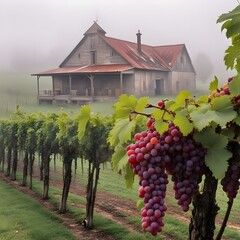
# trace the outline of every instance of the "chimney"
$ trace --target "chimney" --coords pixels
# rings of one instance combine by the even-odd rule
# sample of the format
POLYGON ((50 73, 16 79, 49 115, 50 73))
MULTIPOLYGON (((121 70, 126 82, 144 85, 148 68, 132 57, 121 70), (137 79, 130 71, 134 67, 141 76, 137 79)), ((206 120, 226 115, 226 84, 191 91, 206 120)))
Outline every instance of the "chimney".
POLYGON ((141 51, 141 37, 142 33, 141 35, 140 31, 139 29, 137 35, 136 33, 137 37, 137 48, 140 53, 141 51))

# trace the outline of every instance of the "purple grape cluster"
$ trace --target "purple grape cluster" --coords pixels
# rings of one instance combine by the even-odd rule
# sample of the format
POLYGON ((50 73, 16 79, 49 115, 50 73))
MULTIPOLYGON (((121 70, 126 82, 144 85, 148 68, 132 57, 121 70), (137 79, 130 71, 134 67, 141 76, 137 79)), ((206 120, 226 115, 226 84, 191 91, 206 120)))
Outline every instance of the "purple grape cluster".
POLYGON ((140 184, 139 193, 139 197, 144 199, 144 206, 141 211, 142 219, 142 227, 155 236, 161 231, 164 225, 163 220, 164 215, 167 208, 164 202, 166 194, 166 186, 168 182, 167 178, 167 174, 165 172, 164 162, 161 156, 164 150, 162 146, 160 145, 159 140, 160 135, 155 131, 148 130, 148 131, 143 132, 135 135, 135 139, 137 140, 134 144, 127 146, 127 152, 129 157, 129 161, 133 169, 135 174, 139 175, 139 186, 140 184))
POLYGON ((172 175, 172 180, 174 183, 175 199, 176 197, 177 203, 183 208, 181 209, 185 212, 189 210, 189 206, 191 202, 194 195, 198 192, 199 188, 199 184, 201 181, 203 173, 205 152, 204 148, 193 140, 191 135, 184 137, 177 127, 171 124, 168 131, 165 135, 165 143, 166 139, 169 144, 169 158, 171 159, 170 163, 166 163, 166 169, 168 173, 172 175))
POLYGON ((221 184, 223 188, 224 191, 226 192, 229 199, 231 202, 236 197, 239 189, 240 183, 239 181, 240 177, 240 163, 238 162, 234 162, 236 163, 230 163, 230 164, 224 178, 221 180, 221 184))
POLYGON ((201 180, 203 172, 204 158, 205 152, 203 148, 193 140, 191 135, 184 137, 177 127, 172 124, 169 124, 169 130, 163 134, 159 134, 154 127, 154 119, 149 119, 147 123, 148 130, 141 133, 137 133, 135 136, 136 143, 130 145, 126 148, 128 156, 128 160, 135 174, 139 176, 139 197, 144 199, 144 206, 142 209, 142 227, 155 236, 159 232, 161 231, 164 225, 163 218, 167 209, 165 204, 166 188, 168 181, 168 174, 172 175, 172 180, 174 183, 175 197, 178 201, 178 204, 182 206, 183 211, 188 211, 193 195, 198 192, 198 184, 201 180))

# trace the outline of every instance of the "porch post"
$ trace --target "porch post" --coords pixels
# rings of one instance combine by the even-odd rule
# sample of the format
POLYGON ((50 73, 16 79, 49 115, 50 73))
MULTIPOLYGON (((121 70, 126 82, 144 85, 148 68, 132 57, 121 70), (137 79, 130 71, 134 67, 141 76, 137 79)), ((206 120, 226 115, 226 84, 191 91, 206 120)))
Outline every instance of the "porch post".
POLYGON ((70 74, 69 76, 69 94, 71 92, 72 88, 72 78, 70 74))
POLYGON ((93 102, 94 94, 94 85, 93 81, 95 76, 94 75, 90 75, 91 85, 91 102, 93 102))
POLYGON ((37 76, 37 94, 39 97, 39 80, 40 76, 37 76))
POLYGON ((124 93, 123 92, 123 83, 122 72, 120 72, 120 94, 124 93))

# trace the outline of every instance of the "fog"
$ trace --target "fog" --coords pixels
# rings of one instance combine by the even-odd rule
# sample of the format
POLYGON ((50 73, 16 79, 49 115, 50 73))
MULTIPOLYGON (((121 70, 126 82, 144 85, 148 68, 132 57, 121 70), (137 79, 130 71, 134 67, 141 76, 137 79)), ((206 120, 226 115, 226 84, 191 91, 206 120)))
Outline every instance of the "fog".
POLYGON ((107 36, 132 41, 136 41, 136 34, 139 29, 142 33, 142 43, 150 45, 163 45, 185 43, 197 73, 198 73, 198 79, 204 82, 208 81, 215 75, 225 78, 230 74, 226 72, 223 60, 224 53, 229 43, 221 29, 221 24, 216 24, 217 18, 223 13, 230 11, 238 5, 237 0, 144 0, 124 0, 118 1, 104 0, 0 0, 0 72, 23 72, 30 76, 31 73, 58 67, 59 65, 78 43, 82 38, 86 30, 92 25, 93 21, 97 20, 99 25, 107 32, 107 36))

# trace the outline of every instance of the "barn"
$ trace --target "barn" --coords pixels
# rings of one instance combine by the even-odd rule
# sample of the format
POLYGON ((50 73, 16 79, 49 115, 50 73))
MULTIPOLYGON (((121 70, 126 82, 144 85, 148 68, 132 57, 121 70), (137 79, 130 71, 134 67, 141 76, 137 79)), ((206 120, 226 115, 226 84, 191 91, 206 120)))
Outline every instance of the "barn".
POLYGON ((196 87, 196 74, 187 50, 185 44, 168 45, 160 46, 153 46, 142 44, 140 30, 136 35, 136 42, 127 41, 106 36, 106 32, 101 28, 97 22, 94 22, 90 28, 85 33, 83 38, 64 60, 58 68, 37 73, 31 75, 37 77, 37 90, 39 103, 46 102, 63 101, 67 103, 77 103, 97 101, 102 101, 116 98, 121 94, 132 94, 138 97, 145 96, 153 96, 167 94, 175 94, 183 89, 194 91, 196 87), (52 89, 40 91, 40 78, 46 76, 51 77, 52 81, 52 89))

